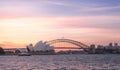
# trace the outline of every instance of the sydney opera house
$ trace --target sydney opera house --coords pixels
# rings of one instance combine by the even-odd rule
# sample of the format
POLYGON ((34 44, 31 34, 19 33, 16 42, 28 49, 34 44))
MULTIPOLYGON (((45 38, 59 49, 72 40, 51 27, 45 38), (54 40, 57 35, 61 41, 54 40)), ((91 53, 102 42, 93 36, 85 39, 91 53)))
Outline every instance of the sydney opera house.
POLYGON ((29 53, 36 54, 54 54, 54 48, 55 47, 51 46, 45 42, 39 41, 39 42, 34 45, 34 46, 31 44, 27 46, 27 49, 29 53))

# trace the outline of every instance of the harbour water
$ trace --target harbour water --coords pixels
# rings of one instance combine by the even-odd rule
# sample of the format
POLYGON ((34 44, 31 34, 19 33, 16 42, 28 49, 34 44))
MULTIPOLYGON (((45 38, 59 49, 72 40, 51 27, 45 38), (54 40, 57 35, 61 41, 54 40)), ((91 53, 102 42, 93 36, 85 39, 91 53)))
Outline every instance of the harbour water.
POLYGON ((120 70, 120 55, 118 54, 98 54, 100 55, 96 54, 72 54, 68 55, 40 55, 24 56, 19 56, 15 55, 11 56, 0 56, 0 70, 120 70))

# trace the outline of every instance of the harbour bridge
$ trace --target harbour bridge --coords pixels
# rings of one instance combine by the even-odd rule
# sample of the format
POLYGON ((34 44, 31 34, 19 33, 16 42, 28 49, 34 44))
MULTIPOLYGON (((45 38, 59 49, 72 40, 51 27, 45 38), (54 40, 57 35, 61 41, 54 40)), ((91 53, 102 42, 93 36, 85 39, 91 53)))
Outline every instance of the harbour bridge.
POLYGON ((69 39, 57 39, 48 41, 47 40, 47 44, 52 45, 54 44, 63 42, 75 45, 76 46, 78 47, 60 47, 62 46, 58 47, 53 47, 56 49, 88 49, 90 47, 85 44, 78 41, 73 40, 69 39))
MULTIPOLYGON (((69 39, 54 39, 56 40, 51 40, 46 42, 46 44, 48 44, 52 46, 53 45, 57 43, 59 44, 62 43, 67 43, 71 45, 72 44, 76 46, 77 47, 71 46, 73 47, 67 47, 64 45, 57 47, 55 45, 54 49, 82 49, 86 51, 89 49, 89 48, 90 47, 85 44, 78 41, 73 40, 69 39), (63 46, 65 47, 62 47, 63 46)), ((3 49, 6 51, 14 51, 18 48, 6 48, 8 49, 3 49)), ((25 48, 19 48, 25 50, 27 49, 25 48)))

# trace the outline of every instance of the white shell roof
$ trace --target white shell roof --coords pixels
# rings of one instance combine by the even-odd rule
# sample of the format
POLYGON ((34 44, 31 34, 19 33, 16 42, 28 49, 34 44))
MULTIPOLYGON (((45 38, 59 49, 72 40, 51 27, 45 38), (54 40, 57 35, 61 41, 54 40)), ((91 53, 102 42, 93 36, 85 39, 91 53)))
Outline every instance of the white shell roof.
POLYGON ((36 43, 34 47, 32 46, 28 46, 28 47, 31 51, 35 50, 33 51, 47 51, 54 50, 53 46, 51 46, 47 44, 45 43, 47 42, 44 42, 40 41, 36 43))

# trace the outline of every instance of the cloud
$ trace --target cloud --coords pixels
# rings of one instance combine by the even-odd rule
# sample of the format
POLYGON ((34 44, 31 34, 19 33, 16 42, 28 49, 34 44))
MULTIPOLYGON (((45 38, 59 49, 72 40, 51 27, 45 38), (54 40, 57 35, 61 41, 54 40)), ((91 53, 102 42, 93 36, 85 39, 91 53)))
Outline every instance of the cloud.
POLYGON ((1 23, 0 25, 2 26, 1 28, 5 30, 5 27, 10 29, 10 30, 14 28, 18 29, 18 31, 21 30, 21 31, 28 28, 32 26, 32 29, 30 29, 35 31, 37 30, 33 30, 36 29, 38 30, 40 27, 43 31, 44 28, 44 31, 49 28, 52 29, 67 28, 96 28, 111 29, 119 29, 120 25, 119 23, 120 21, 120 17, 118 16, 78 16, 76 17, 39 17, 35 18, 37 17, 31 18, 21 18, 11 19, 1 20, 0 23, 1 23))
POLYGON ((24 17, 22 18, 27 17, 33 17, 37 16, 35 17, 42 15, 44 11, 42 11, 44 7, 45 9, 45 6, 44 1, 29 1, 25 0, 27 1, 19 0, 5 1, 7 0, 3 1, 0 1, 0 17, 3 18, 15 18, 24 17))
POLYGON ((120 21, 119 17, 120 18, 119 16, 84 16, 82 17, 69 17, 59 22, 57 23, 59 23, 58 26, 58 27, 69 28, 104 28, 107 29, 105 28, 114 29, 119 29, 120 25, 119 23, 120 21))
POLYGON ((1 42, 0 46, 4 48, 19 48, 27 46, 24 44, 17 43, 6 41, 2 41, 4 42, 1 42))
POLYGON ((0 44, 0 48, 2 46, 5 46, 5 44, 0 44))
MULTIPOLYGON (((95 6, 83 7, 79 8, 81 12, 82 11, 86 12, 84 11, 89 12, 95 12, 99 11, 102 12, 107 11, 111 12, 108 10, 111 10, 120 9, 120 5, 114 6, 101 6, 97 5, 95 6)), ((117 12, 117 11, 116 10, 116 12, 117 12)), ((119 10, 119 11, 120 11, 120 10, 119 10)))
POLYGON ((74 1, 74 2, 70 0, 69 2, 67 1, 48 1, 48 5, 49 3, 52 8, 52 5, 54 9, 51 10, 53 11, 51 12, 56 13, 56 11, 60 13, 59 14, 63 16, 64 15, 68 16, 68 14, 72 16, 75 16, 80 15, 78 16, 83 15, 120 15, 119 10, 120 12, 119 8, 120 10, 120 4, 119 6, 120 2, 118 1, 114 2, 116 1, 98 1, 100 0, 92 1, 80 1, 82 0, 78 1, 74 1), (55 6, 57 7, 54 7, 55 6), (57 9, 58 8, 60 9, 57 9))
MULTIPOLYGON (((58 0, 33 0, 0 0, 0 39, 3 40, 15 40, 15 41, 11 43, 9 42, 4 42, 0 44, 6 47, 9 46, 18 47, 16 46, 20 44, 18 43, 13 43, 20 40, 34 40, 45 39, 45 40, 53 38, 58 38, 62 36, 74 38, 79 39, 85 39, 87 38, 92 40, 93 39, 99 40, 107 37, 107 39, 111 38, 113 39, 114 38, 113 36, 117 36, 117 38, 119 38, 120 20, 120 9, 120 1, 106 0, 73 0, 58 0)), ((21 43, 20 46, 22 46, 21 43)))
POLYGON ((60 1, 52 0, 43 0, 45 1, 37 0, 34 1, 30 0, 31 1, 25 0, 26 1, 22 0, 13 0, 11 1, 7 0, 3 0, 1 1, 0 2, 0 17, 3 18, 9 18, 26 17, 32 17, 49 16, 75 16, 88 15, 86 16, 91 15, 120 15, 120 10, 119 10, 120 8, 119 1, 113 1, 115 2, 107 1, 97 1, 99 0, 93 1, 85 1, 79 0, 81 1, 75 0, 76 1, 69 0, 71 1, 64 0, 60 1))

